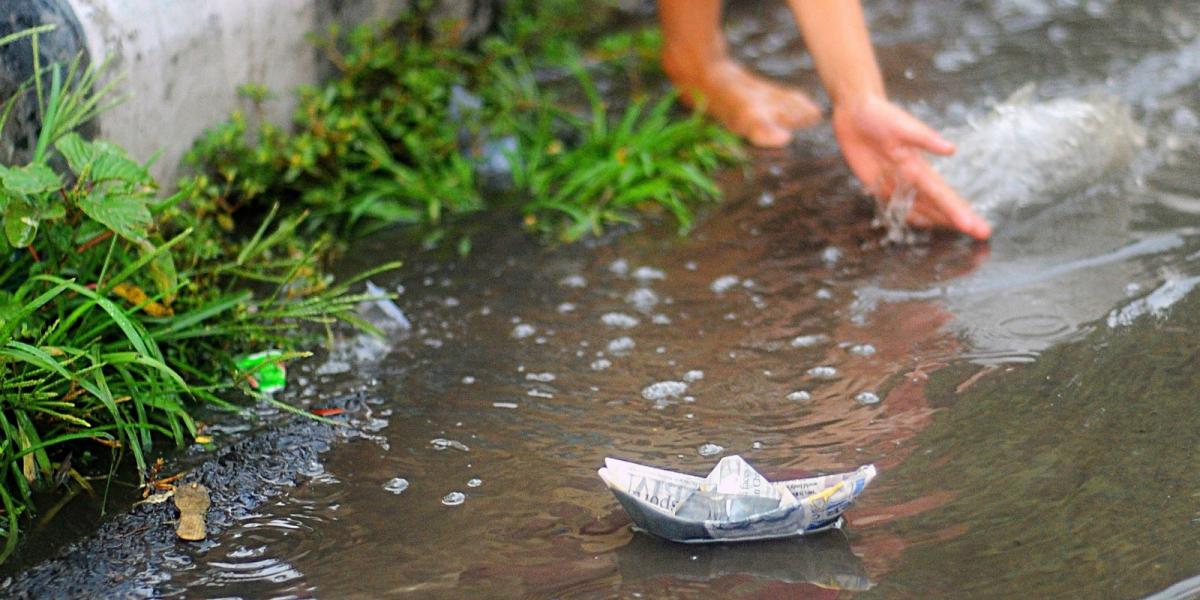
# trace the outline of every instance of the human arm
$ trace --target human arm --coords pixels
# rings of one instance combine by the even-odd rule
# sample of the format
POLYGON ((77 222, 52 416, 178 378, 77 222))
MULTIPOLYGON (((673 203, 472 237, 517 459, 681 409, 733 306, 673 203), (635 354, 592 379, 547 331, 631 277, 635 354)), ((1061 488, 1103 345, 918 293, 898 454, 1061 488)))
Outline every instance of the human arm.
POLYGON ((990 237, 991 226, 940 177, 924 157, 924 152, 946 155, 954 153, 954 146, 929 127, 888 100, 859 0, 788 0, 823 82, 833 102, 832 124, 844 157, 854 173, 872 194, 887 200, 901 180, 909 183, 917 192, 908 220, 917 227, 944 227, 954 229, 981 240, 990 237))

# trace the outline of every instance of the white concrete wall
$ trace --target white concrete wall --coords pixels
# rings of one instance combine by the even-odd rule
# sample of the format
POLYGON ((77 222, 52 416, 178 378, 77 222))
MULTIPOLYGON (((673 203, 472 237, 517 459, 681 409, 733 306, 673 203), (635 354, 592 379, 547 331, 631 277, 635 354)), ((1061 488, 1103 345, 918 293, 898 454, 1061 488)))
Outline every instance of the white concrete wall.
POLYGON ((246 105, 237 95, 237 86, 250 82, 265 85, 276 94, 266 105, 268 119, 285 124, 295 106, 292 92, 297 85, 317 81, 319 57, 305 37, 310 32, 322 30, 332 21, 358 22, 393 17, 405 8, 405 0, 68 0, 82 26, 94 65, 109 59, 109 77, 123 77, 118 89, 129 98, 99 118, 99 135, 126 147, 134 157, 143 160, 161 152, 152 172, 166 185, 174 179, 181 158, 204 129, 225 119, 234 108, 246 105))

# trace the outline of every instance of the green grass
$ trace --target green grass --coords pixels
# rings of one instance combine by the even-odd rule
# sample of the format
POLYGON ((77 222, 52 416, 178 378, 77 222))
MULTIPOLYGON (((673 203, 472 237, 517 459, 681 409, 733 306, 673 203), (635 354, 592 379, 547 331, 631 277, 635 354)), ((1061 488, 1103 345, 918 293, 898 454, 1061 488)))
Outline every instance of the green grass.
MULTIPOLYGON (((35 494, 66 488, 92 490, 87 477, 129 457, 144 476, 156 451, 189 443, 198 433, 190 413, 198 401, 237 411, 234 390, 249 391, 246 376, 231 366, 236 353, 273 346, 297 357, 306 336, 296 337, 298 323, 317 323, 309 340, 319 338, 320 328, 341 320, 370 330, 352 311, 366 296, 350 292, 351 281, 334 284, 319 268, 329 238, 298 236, 305 214, 278 216, 272 209, 242 227, 254 233, 239 238, 228 230, 235 224, 215 219, 203 191, 189 184, 165 199, 146 169, 113 144, 84 140, 73 131, 110 103, 112 87, 96 88, 98 69, 84 68, 78 59, 66 65, 34 65, 36 76, 17 91, 36 96, 42 123, 34 154, 27 164, 0 166, 0 215, 6 259, 0 269, 0 503, 3 507, 1 562, 14 551, 23 517, 31 511, 35 494)), ((39 28, 1 41, 31 43, 36 58, 39 28)), ((0 133, 15 98, 8 98, 0 122, 0 133)))
POLYGON ((198 171, 197 184, 214 203, 231 213, 280 200, 285 212, 311 210, 310 227, 349 237, 394 224, 418 225, 431 240, 444 239, 457 219, 483 210, 509 212, 536 233, 569 241, 648 216, 669 215, 686 233, 697 205, 719 196, 710 174, 742 157, 736 138, 703 118, 683 111, 671 94, 654 94, 646 84, 657 72, 658 36, 647 29, 600 37, 587 49, 569 39, 579 29, 554 29, 563 12, 529 10, 513 13, 500 23, 499 32, 478 42, 478 52, 467 52, 437 36, 424 34, 419 15, 386 27, 364 25, 341 37, 336 30, 318 42, 338 69, 338 76, 323 86, 302 90, 292 131, 267 122, 253 128, 246 113, 235 113, 228 122, 207 132, 188 158, 198 171), (616 108, 597 92, 597 80, 627 91, 637 99, 616 108), (499 185, 483 176, 482 163, 507 160, 512 174, 499 185))

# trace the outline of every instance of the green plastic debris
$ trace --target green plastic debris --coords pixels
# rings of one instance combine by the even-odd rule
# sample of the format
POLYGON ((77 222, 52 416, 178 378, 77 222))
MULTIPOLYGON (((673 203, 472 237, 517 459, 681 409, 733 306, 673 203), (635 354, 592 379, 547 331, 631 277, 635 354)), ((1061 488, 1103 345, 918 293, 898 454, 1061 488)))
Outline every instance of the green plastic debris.
POLYGON ((278 350, 267 350, 238 358, 234 364, 240 371, 248 373, 248 380, 252 388, 268 394, 283 390, 286 385, 286 370, 283 364, 275 361, 283 356, 283 352, 278 350))

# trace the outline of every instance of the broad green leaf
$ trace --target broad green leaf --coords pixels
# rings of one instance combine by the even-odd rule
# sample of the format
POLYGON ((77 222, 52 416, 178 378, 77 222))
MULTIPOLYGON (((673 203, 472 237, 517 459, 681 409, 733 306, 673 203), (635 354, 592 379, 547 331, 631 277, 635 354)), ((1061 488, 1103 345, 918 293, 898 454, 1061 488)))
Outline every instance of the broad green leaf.
POLYGON ((78 201, 78 206, 88 217, 103 224, 124 238, 137 242, 145 239, 146 229, 151 222, 152 218, 144 199, 122 194, 108 195, 97 191, 85 196, 78 201))
POLYGON ((31 244, 36 235, 39 222, 32 207, 22 200, 16 200, 9 203, 4 214, 4 228, 7 239, 11 246, 18 248, 22 248, 31 244))
POLYGON ((75 174, 82 177, 86 173, 89 180, 96 182, 115 180, 131 183, 147 183, 150 179, 146 169, 128 157, 122 149, 117 146, 104 142, 88 142, 76 133, 70 133, 59 139, 54 145, 64 157, 75 174))
POLYGON ((62 187, 61 177, 49 167, 42 164, 35 163, 19 167, 10 167, 0 174, 0 181, 10 193, 24 195, 38 194, 58 189, 62 187))

